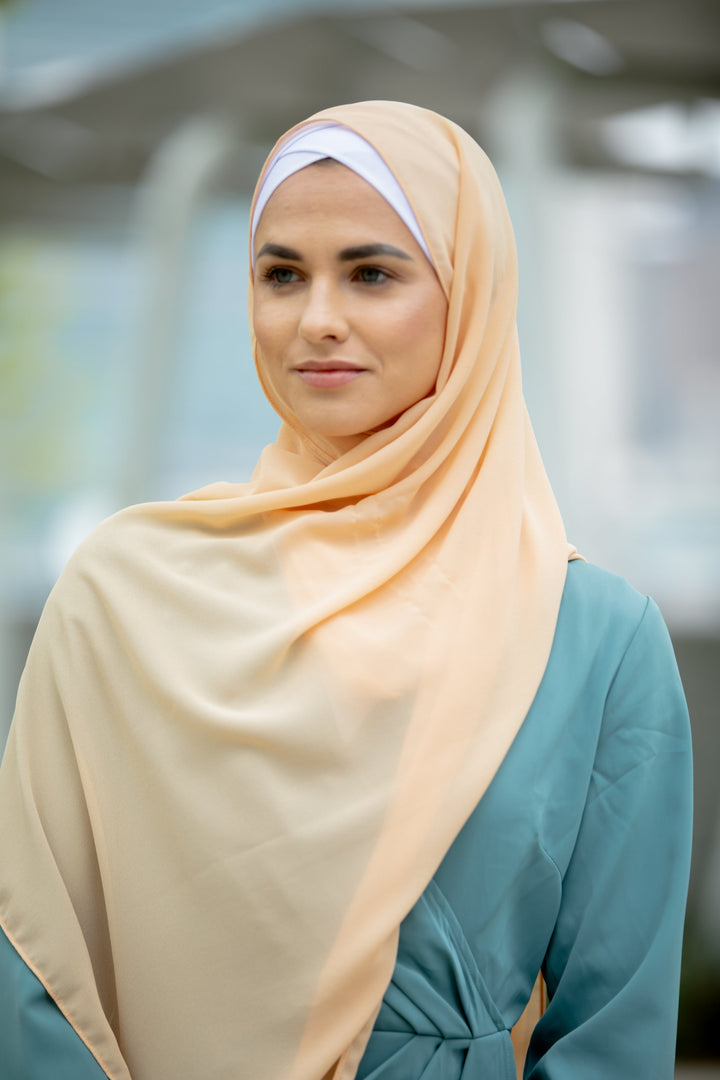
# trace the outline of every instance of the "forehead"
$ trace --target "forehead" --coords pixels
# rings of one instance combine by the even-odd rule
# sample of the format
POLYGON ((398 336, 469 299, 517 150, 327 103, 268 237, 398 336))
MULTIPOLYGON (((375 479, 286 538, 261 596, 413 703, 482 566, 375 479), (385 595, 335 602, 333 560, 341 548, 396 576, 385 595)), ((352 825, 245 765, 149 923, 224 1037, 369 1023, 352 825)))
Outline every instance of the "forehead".
POLYGON ((334 160, 326 159, 301 169, 282 182, 269 198, 258 223, 256 237, 264 236, 278 228, 300 230, 309 226, 326 228, 341 221, 354 222, 359 226, 371 226, 396 235, 413 239, 409 230, 398 214, 375 188, 352 170, 334 160))

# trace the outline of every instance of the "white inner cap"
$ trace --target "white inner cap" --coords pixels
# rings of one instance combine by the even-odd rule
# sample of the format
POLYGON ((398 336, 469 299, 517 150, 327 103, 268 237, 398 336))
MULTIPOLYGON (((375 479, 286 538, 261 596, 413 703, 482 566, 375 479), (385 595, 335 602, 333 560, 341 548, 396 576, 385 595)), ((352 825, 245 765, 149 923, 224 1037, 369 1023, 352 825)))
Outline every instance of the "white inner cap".
POLYGON ((283 143, 274 156, 266 172, 256 200, 251 229, 251 249, 253 267, 255 262, 254 243, 256 230, 262 213, 270 197, 280 184, 295 172, 323 158, 331 158, 351 169, 376 189, 388 202, 407 226, 431 263, 431 256, 417 220, 403 191, 391 171, 375 149, 360 135, 340 124, 316 122, 305 126, 283 143))

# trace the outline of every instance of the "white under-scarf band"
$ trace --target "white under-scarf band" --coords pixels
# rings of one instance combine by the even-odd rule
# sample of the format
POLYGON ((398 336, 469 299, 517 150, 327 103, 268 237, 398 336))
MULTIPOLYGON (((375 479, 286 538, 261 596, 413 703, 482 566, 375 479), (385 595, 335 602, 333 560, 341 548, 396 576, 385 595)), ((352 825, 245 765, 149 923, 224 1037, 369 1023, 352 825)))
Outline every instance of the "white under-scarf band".
POLYGON ((268 167, 257 195, 253 214, 251 234, 252 240, 251 249, 253 267, 255 261, 254 238, 261 215, 270 197, 281 183, 294 173, 311 164, 324 158, 331 158, 349 168, 374 187, 388 202, 404 222, 432 264, 430 253, 414 213, 402 189, 383 159, 367 140, 343 125, 319 122, 304 126, 281 145, 268 167))

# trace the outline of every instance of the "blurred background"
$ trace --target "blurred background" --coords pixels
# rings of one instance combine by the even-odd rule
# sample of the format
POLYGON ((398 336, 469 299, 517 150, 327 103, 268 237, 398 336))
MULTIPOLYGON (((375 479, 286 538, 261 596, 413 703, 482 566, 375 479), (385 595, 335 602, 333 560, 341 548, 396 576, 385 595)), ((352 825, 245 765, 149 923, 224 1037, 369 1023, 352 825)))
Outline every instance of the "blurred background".
POLYGON ((691 709, 696 751, 696 832, 683 973, 678 1076, 719 1076, 720 1022, 720 460, 720 4, 715 0, 467 0, 402 2, 310 0, 17 0, 0 4, 0 743, 6 735, 19 674, 42 604, 70 552, 97 521, 129 502, 172 497, 217 479, 246 480, 262 445, 273 439, 278 424, 256 385, 248 344, 246 301, 247 216, 251 189, 268 148, 287 127, 322 107, 352 100, 399 98, 442 112, 464 126, 487 149, 501 176, 516 229, 521 274, 520 327, 526 398, 570 537, 588 558, 624 575, 659 601, 673 637, 691 709))

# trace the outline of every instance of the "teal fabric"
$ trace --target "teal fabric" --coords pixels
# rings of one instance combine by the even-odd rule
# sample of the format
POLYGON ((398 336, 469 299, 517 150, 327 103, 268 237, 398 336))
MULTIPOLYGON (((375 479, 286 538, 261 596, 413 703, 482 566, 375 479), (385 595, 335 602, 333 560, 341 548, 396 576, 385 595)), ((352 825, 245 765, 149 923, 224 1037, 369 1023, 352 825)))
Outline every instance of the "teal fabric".
POLYGON ((25 964, 4 933, 0 929, 0 1077, 4 1080, 107 1080, 106 1074, 70 1025, 40 982, 25 964))
MULTIPOLYGON (((570 564, 550 660, 531 710, 491 786, 450 849, 430 885, 402 924, 396 967, 358 1073, 359 1080, 515 1080, 515 1069, 509 1031, 524 1007, 542 965, 551 1001, 534 1033, 525 1070, 526 1080, 672 1080, 682 928, 689 867, 692 806, 691 753, 687 712, 670 641, 656 606, 616 577, 585 563, 570 564)), ((2 1080, 103 1080, 105 1074, 6 939, 0 938, 0 1059, 2 1080)))
POLYGON ((689 869, 692 809, 691 749, 688 716, 670 640, 656 605, 616 577, 585 563, 570 564, 551 656, 534 704, 491 786, 444 859, 427 891, 402 925, 397 965, 358 1074, 358 1080, 515 1080, 508 1032, 524 1007, 542 965, 551 1001, 533 1036, 525 1070, 526 1080, 672 1080, 682 931, 689 869))

